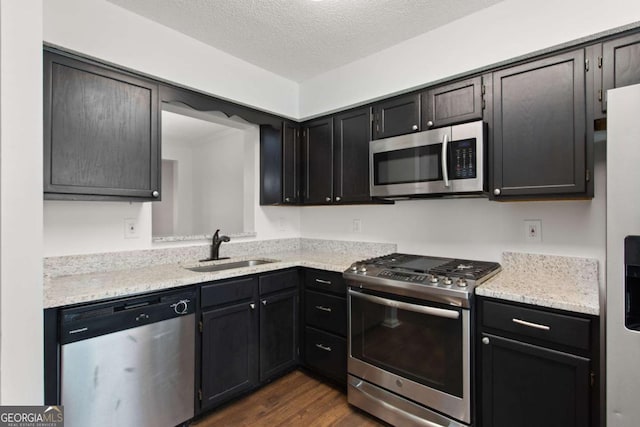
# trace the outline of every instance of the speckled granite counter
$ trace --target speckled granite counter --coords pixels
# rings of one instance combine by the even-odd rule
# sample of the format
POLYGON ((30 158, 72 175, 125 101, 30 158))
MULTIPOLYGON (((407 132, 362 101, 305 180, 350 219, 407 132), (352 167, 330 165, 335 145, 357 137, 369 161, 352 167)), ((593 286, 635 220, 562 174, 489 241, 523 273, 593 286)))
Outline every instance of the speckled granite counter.
POLYGON ((126 296, 217 280, 271 271, 293 267, 306 267, 341 272, 348 268, 354 261, 395 251, 395 245, 366 243, 359 245, 352 242, 339 242, 315 240, 309 239, 297 244, 288 241, 284 247, 279 243, 259 242, 256 250, 221 261, 207 263, 221 263, 251 259, 267 259, 275 262, 253 266, 213 272, 194 272, 184 268, 197 265, 197 259, 205 257, 199 251, 189 247, 183 250, 186 259, 178 259, 179 249, 172 248, 170 258, 159 256, 156 264, 152 262, 147 251, 141 251, 113 254, 91 255, 45 260, 44 297, 44 307, 49 308, 126 296), (101 268, 82 266, 82 261, 108 259, 100 263, 101 268), (288 249, 279 253, 272 249, 288 249), (148 260, 133 259, 137 257, 148 258, 148 260), (264 250, 265 246, 273 251, 264 250), (119 262, 120 258, 128 262, 119 262))
POLYGON ((503 255, 502 272, 475 289, 475 293, 479 295, 581 313, 599 315, 598 261, 594 259, 567 257, 533 254, 506 252, 503 255))

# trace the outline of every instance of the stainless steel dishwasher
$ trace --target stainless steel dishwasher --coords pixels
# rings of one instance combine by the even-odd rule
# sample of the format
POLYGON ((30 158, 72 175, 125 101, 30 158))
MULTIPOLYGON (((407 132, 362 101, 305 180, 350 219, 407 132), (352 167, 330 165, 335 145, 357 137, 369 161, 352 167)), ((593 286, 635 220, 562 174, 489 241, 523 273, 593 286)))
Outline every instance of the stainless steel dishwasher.
POLYGON ((170 427, 183 423, 194 416, 194 390, 195 312, 197 293, 193 290, 176 292, 168 292, 63 310, 61 314, 61 391, 61 402, 64 406, 66 426, 71 427, 131 426, 170 427))

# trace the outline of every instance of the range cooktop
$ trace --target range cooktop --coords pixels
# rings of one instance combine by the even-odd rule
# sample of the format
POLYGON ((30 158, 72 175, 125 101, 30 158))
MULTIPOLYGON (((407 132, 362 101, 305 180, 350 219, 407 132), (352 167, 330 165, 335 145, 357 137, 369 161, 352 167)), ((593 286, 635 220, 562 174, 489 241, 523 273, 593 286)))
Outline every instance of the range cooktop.
POLYGON ((342 274, 351 287, 365 288, 417 298, 427 299, 464 307, 469 307, 474 288, 496 274, 501 270, 500 264, 493 262, 394 253, 388 255, 360 261, 353 264, 342 274))

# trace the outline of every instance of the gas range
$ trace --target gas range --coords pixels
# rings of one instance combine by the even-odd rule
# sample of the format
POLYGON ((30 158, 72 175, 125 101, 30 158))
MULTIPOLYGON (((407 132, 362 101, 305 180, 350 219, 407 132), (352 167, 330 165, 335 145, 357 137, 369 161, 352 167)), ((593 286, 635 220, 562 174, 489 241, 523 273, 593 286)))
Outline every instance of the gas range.
POLYGON ((474 288, 499 272, 501 268, 499 263, 449 258, 434 257, 406 254, 394 253, 388 255, 356 262, 344 272, 343 276, 350 286, 374 290, 421 299, 429 300, 466 308, 470 307, 474 288))

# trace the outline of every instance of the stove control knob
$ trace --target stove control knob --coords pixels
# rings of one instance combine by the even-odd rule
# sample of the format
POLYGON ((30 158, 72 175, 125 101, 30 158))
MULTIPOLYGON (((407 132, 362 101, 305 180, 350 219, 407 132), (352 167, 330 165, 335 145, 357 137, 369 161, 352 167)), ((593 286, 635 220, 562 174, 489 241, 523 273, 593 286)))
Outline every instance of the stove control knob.
POLYGON ((467 281, 463 278, 459 278, 456 282, 456 285, 459 287, 467 287, 468 285, 467 281))
POLYGON ((438 277, 434 275, 432 275, 429 281, 434 284, 438 283, 438 277))
POLYGON ((443 284, 447 286, 449 286, 453 283, 452 282, 451 278, 447 277, 446 276, 443 280, 443 284))
POLYGON ((359 272, 364 274, 365 273, 367 272, 367 268, 366 265, 362 265, 361 267, 360 265, 359 272))
POLYGON ((358 268, 358 265, 355 263, 351 265, 350 270, 353 272, 357 272, 358 268))

